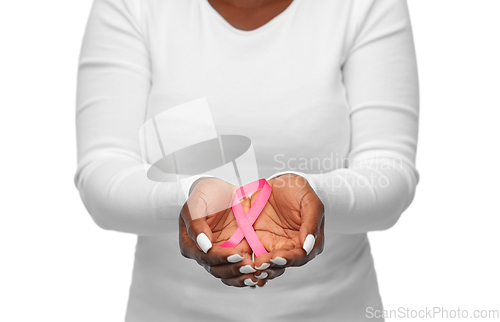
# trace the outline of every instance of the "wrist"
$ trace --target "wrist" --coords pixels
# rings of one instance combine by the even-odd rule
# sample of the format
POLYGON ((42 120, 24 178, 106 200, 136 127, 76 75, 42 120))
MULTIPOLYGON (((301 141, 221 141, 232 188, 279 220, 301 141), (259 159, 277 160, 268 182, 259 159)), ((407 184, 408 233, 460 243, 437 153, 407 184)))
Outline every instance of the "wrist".
POLYGON ((272 179, 276 178, 283 175, 291 174, 303 177, 307 182, 314 192, 315 192, 317 196, 318 194, 316 190, 309 177, 304 173, 296 171, 282 171, 284 172, 279 172, 275 174, 274 174, 267 179, 268 181, 272 179))
POLYGON ((190 177, 184 180, 182 184, 182 188, 184 192, 185 198, 187 200, 196 186, 198 184, 205 179, 209 178, 213 178, 213 176, 207 175, 198 175, 190 177))
POLYGON ((325 207, 329 207, 330 205, 329 203, 325 205, 325 199, 321 197, 320 196, 320 187, 316 186, 315 182, 313 182, 312 178, 308 175, 304 173, 297 171, 282 171, 284 172, 279 172, 274 174, 267 179, 268 181, 284 175, 291 174, 303 177, 307 182, 318 198, 325 207))
POLYGON ((282 171, 284 172, 279 172, 274 174, 267 179, 268 181, 272 179, 276 178, 283 175, 289 174, 293 174, 298 175, 304 177, 307 181, 307 178, 305 174, 301 172, 293 171, 282 171))

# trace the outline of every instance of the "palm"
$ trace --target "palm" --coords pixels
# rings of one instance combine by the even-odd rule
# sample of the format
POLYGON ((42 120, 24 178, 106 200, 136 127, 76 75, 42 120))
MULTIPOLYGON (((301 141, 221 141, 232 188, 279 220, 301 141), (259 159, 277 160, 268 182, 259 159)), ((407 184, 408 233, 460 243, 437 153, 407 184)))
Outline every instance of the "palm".
MULTIPOLYGON (((215 214, 207 216, 207 222, 212 232, 212 242, 214 246, 217 246, 228 240, 234 233, 237 230, 238 226, 236 219, 231 208, 229 208, 215 214)), ((251 254, 252 250, 244 238, 235 248, 236 249, 242 252, 251 254)), ((241 202, 245 211, 248 212, 250 205, 250 199, 246 198, 241 202)))
MULTIPOLYGON (((287 185, 276 184, 276 180, 274 179, 268 182, 273 189, 268 202, 254 224, 254 228, 259 238, 266 249, 271 252, 279 249, 286 250, 290 250, 300 246, 299 231, 301 226, 300 203, 305 190, 298 187, 293 188, 287 185)), ((252 197, 252 204, 256 199, 259 193, 255 193, 252 197)))
MULTIPOLYGON (((301 208, 305 202, 314 202, 317 198, 313 191, 303 178, 299 178, 299 182, 292 182, 291 177, 287 176, 283 176, 278 178, 273 179, 268 182, 272 189, 269 199, 261 213, 253 225, 254 230, 265 248, 269 253, 278 250, 290 250, 301 247, 301 243, 299 239, 299 231, 302 223, 301 208)), ((238 224, 231 208, 229 208, 208 216, 206 220, 212 232, 212 243, 217 246, 228 240, 238 228, 238 224)), ((259 191, 251 195, 251 199, 247 198, 242 200, 243 209, 247 213, 261 192, 259 191)), ((245 238, 235 247, 240 251, 246 253, 253 253, 245 238)))

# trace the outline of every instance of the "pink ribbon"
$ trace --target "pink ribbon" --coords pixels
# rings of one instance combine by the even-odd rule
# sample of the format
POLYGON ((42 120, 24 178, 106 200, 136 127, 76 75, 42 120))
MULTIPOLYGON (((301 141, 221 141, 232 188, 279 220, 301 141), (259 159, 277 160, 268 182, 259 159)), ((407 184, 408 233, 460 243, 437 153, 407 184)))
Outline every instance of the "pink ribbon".
POLYGON ((232 208, 233 212, 238 224, 238 228, 229 240, 218 246, 221 247, 229 247, 233 248, 236 246, 245 238, 254 253, 256 257, 268 253, 262 244, 255 231, 253 228, 254 223, 262 211, 270 196, 272 189, 265 179, 260 179, 237 189, 233 199, 232 208), (248 213, 245 212, 241 203, 240 199, 259 190, 262 190, 254 202, 248 213))

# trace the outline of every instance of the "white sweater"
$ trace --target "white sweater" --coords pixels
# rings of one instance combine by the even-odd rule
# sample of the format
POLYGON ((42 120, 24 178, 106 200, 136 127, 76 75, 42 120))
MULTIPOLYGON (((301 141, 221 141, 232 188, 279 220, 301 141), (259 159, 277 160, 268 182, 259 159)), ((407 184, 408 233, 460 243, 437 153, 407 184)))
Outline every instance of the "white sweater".
POLYGON ((138 234, 135 264, 126 321, 263 321, 365 321, 367 307, 382 309, 367 233, 392 227, 413 199, 419 176, 415 164, 418 129, 419 97, 417 67, 407 0, 294 0, 288 8, 264 26, 252 31, 236 30, 205 0, 94 0, 82 45, 79 64, 76 121, 77 125, 78 165, 75 181, 85 205, 95 222, 104 229, 138 234), (270 282, 260 290, 230 288, 205 272, 196 262, 181 257, 178 244, 178 216, 186 197, 180 183, 154 182, 146 177, 141 156, 138 131, 146 120, 172 107, 202 97, 207 97, 218 133, 244 135, 252 140, 260 177, 268 178, 284 171, 295 171, 306 177, 326 207, 325 247, 323 253, 303 267, 287 269, 284 275, 270 282))

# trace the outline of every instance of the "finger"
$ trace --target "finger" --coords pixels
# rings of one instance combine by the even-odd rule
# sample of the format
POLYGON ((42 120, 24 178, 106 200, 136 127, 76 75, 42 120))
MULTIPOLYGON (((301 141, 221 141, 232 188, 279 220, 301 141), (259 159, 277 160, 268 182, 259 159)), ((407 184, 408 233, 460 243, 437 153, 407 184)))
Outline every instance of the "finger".
MULTIPOLYGON (((267 278, 257 278, 257 282, 258 281, 256 286, 252 286, 255 288, 255 287, 259 287, 259 288, 263 287, 267 284, 268 280, 267 278)), ((264 275, 263 273, 262 275, 264 275)))
POLYGON ((185 257, 196 260, 201 265, 214 266, 239 263, 241 267, 242 263, 246 265, 251 264, 253 267, 253 263, 251 260, 251 255, 240 251, 234 248, 220 247, 214 247, 206 253, 202 252, 196 245, 196 244, 188 234, 185 224, 182 218, 179 218, 179 243, 181 250, 181 254, 185 257))
POLYGON ((324 206, 315 193, 312 189, 308 189, 301 201, 300 209, 301 221, 301 226, 299 232, 299 240, 306 254, 309 254, 314 247, 315 242, 319 234, 321 225, 324 217, 324 206))
POLYGON ((324 244, 323 239, 323 234, 320 234, 313 248, 308 255, 303 248, 298 247, 291 250, 278 250, 273 252, 270 261, 274 264, 270 267, 297 267, 305 265, 308 262, 313 259, 322 252, 324 244))
POLYGON ((285 273, 285 268, 276 268, 272 267, 267 270, 267 271, 269 275, 268 275, 267 279, 270 280, 274 279, 278 277, 279 277, 285 273))
POLYGON ((260 287, 264 287, 264 286, 268 281, 280 276, 284 274, 285 270, 285 268, 274 268, 270 268, 265 270, 259 271, 253 275, 258 279, 258 282, 257 286, 260 287))
MULTIPOLYGON (((179 245, 181 249, 181 254, 185 257, 198 260, 200 253, 206 253, 212 247, 212 243, 204 233, 198 234, 200 236, 204 235, 206 238, 201 237, 199 238, 193 238, 189 232, 189 228, 187 224, 184 219, 180 215, 179 222, 179 245)), ((211 231, 209 235, 211 237, 211 231)))
POLYGON ((259 270, 264 270, 268 268, 273 264, 270 260, 273 258, 274 252, 269 252, 271 253, 266 253, 259 256, 254 259, 254 263, 256 270, 261 271, 259 270))
MULTIPOLYGON (((268 257, 261 259, 264 260, 268 260, 272 263, 271 268, 277 268, 296 267, 305 265, 308 262, 313 259, 323 251, 324 245, 324 222, 320 227, 320 232, 312 250, 307 254, 303 248, 299 247, 290 250, 284 249, 280 249, 265 255, 268 257)), ((260 255, 258 259, 262 257, 260 255)))
POLYGON ((224 284, 229 286, 240 287, 255 286, 259 283, 257 278, 252 274, 245 274, 240 276, 232 278, 226 279, 221 279, 221 280, 224 284))
POLYGON ((240 252, 239 250, 233 248, 221 247, 215 247, 211 249, 206 254, 200 251, 197 252, 196 256, 199 263, 204 265, 213 266, 222 266, 238 264, 237 267, 242 266, 249 265, 253 268, 253 263, 251 260, 251 255, 247 253, 240 252))
POLYGON ((271 261, 275 267, 292 267, 301 266, 308 262, 311 259, 302 248, 295 248, 291 250, 278 250, 274 252, 273 257, 271 261))
POLYGON ((264 287, 267 283, 267 279, 262 279, 258 281, 257 287, 262 288, 260 287, 264 287))
MULTIPOLYGON (((179 241, 182 255, 187 258, 194 259, 212 275, 217 278, 222 278, 227 280, 225 284, 233 286, 247 286, 239 278, 243 276, 247 278, 251 278, 252 273, 257 272, 254 268, 253 262, 250 254, 246 253, 240 253, 236 250, 232 248, 216 247, 212 249, 206 254, 197 248, 195 244, 188 234, 184 222, 180 216, 179 241)), ((249 285, 254 283, 247 282, 249 285)))
MULTIPOLYGON (((186 226, 187 232, 189 236, 195 243, 203 252, 207 253, 210 248, 212 248, 212 233, 210 228, 206 220, 205 210, 203 210, 203 206, 199 204, 197 205, 193 202, 188 200, 183 207, 181 212, 181 216, 186 226), (193 220, 194 217, 198 217, 198 218, 193 220)), ((203 203, 204 201, 200 200, 196 203, 203 203)))
POLYGON ((285 270, 285 268, 276 268, 272 267, 261 271, 257 271, 254 275, 257 279, 262 280, 271 280, 280 276, 284 274, 285 270))
POLYGON ((280 265, 285 266, 286 264, 286 259, 283 263, 283 261, 279 259, 275 259, 276 255, 276 252, 279 251, 285 252, 291 249, 286 249, 282 248, 265 254, 263 254, 255 258, 254 262, 256 270, 264 270, 272 266, 280 265))
MULTIPOLYGON (((243 259, 237 263, 233 263, 218 265, 214 265, 210 266, 209 264, 202 264, 213 276, 218 278, 225 279, 237 277, 241 276, 245 274, 251 274, 257 271, 254 269, 250 254, 246 253, 247 254, 243 254, 243 259)), ((212 252, 210 250, 209 254, 212 252)))
MULTIPOLYGON (((275 258, 275 252, 265 254, 261 255, 255 258, 255 269, 258 271, 254 274, 257 278, 262 279, 271 280, 282 275, 285 271, 285 267, 279 267, 270 260, 275 258), (261 272, 267 273, 267 276, 263 274, 261 276, 261 272)), ((286 265, 286 261, 284 264, 286 265)))
POLYGON ((188 234, 186 225, 184 219, 179 215, 179 245, 181 253, 184 257, 191 259, 196 259, 199 255, 197 254, 201 251, 197 245, 188 234))
POLYGON ((234 189, 234 186, 222 180, 215 178, 203 179, 197 183, 188 199, 182 208, 181 215, 185 222, 188 234, 196 244, 203 252, 207 253, 212 246, 212 231, 207 222, 207 216, 216 215, 222 215, 229 212, 234 189))

